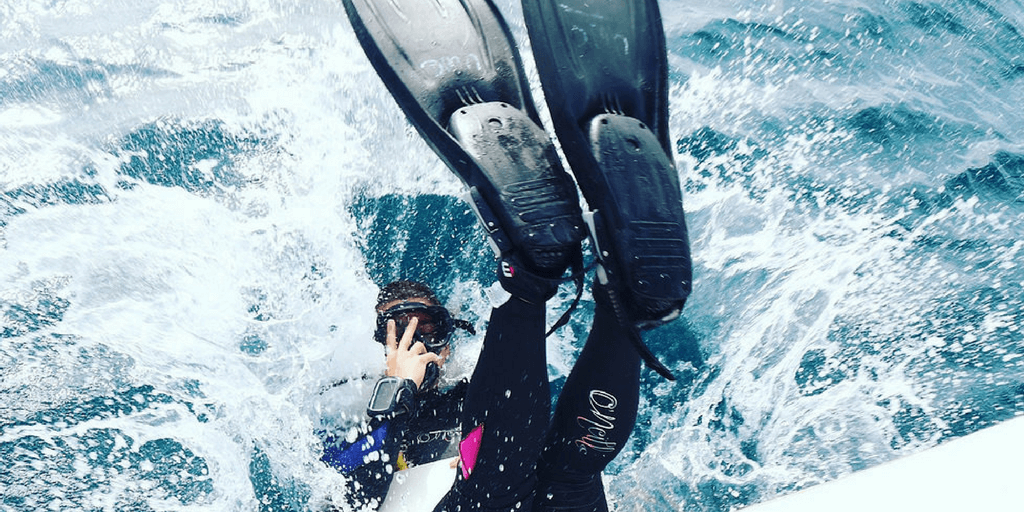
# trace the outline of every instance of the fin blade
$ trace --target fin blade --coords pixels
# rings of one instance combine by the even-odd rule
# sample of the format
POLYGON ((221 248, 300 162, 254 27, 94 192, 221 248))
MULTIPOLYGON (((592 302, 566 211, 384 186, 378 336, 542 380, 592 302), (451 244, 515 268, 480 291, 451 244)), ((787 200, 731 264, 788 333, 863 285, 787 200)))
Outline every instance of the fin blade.
MULTIPOLYGON (((544 92, 563 152, 594 215, 588 218, 601 263, 597 280, 607 285, 617 307, 619 320, 645 330, 667 322, 679 315, 691 289, 692 269, 679 177, 673 162, 668 130, 667 53, 657 0, 619 0, 596 3, 589 0, 522 0, 524 14, 544 92)), ((647 364, 664 375, 670 373, 644 348, 638 334, 634 341, 647 364)))

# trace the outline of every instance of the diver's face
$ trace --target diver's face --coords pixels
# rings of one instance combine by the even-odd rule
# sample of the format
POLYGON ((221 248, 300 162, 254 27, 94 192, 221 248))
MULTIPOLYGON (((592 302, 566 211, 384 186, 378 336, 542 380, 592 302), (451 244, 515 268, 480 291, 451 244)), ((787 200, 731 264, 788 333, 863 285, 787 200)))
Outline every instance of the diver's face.
MULTIPOLYGON (((422 335, 431 335, 437 327, 433 324, 430 316, 421 312, 411 312, 395 319, 396 323, 396 334, 400 339, 403 334, 411 319, 415 317, 418 321, 417 332, 422 335)), ((436 305, 428 299, 419 297, 411 297, 413 298, 400 299, 387 302, 377 309, 378 313, 382 313, 395 306, 403 303, 414 302, 430 306, 436 305)), ((447 358, 451 353, 450 346, 445 346, 438 355, 441 357, 441 366, 445 362, 447 358)))

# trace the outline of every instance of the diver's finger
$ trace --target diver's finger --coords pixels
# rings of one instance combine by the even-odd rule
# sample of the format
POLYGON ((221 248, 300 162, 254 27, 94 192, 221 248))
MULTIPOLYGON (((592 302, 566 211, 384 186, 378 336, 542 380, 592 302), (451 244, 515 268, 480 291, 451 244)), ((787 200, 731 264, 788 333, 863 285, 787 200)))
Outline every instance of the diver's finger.
POLYGON ((396 333, 397 329, 395 321, 391 318, 387 323, 386 349, 386 354, 393 354, 398 348, 398 342, 396 333))
POLYGON ((421 361, 422 361, 426 364, 433 363, 441 365, 443 361, 441 357, 437 354, 430 352, 425 353, 419 356, 421 361))
POLYGON ((420 342, 416 342, 409 348, 413 353, 417 355, 422 355, 428 352, 426 348, 424 343, 420 342))
POLYGON ((410 321, 405 330, 398 346, 399 350, 408 350, 411 346, 413 337, 416 331, 418 323, 418 318, 413 317, 410 321))

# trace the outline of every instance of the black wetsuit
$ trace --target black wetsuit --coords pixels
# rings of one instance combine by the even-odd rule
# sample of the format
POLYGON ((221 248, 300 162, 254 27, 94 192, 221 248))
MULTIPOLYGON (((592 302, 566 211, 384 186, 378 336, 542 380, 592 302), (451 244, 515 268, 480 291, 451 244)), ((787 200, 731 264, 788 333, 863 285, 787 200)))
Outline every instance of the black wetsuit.
POLYGON ((474 439, 474 431, 479 434, 478 453, 474 458, 464 454, 454 487, 437 506, 436 511, 477 510, 522 510, 594 511, 607 510, 600 473, 619 452, 632 431, 637 411, 640 358, 629 344, 626 331, 616 323, 610 309, 598 302, 591 334, 559 397, 553 418, 550 414, 550 399, 545 350, 545 307, 513 299, 493 310, 481 354, 470 382, 436 397, 431 404, 421 403, 416 415, 407 421, 398 418, 375 425, 355 443, 326 442, 323 460, 347 474, 354 485, 349 494, 351 503, 366 504, 373 498, 382 498, 390 484, 398 451, 405 450, 405 460, 411 464, 427 462, 439 456, 447 445, 429 433, 461 425, 462 439, 474 439), (420 445, 409 441, 418 439, 434 442, 420 445), (377 435, 371 444, 366 440, 377 435))
POLYGON ((349 441, 345 433, 320 431, 324 449, 321 460, 346 475, 349 486, 346 493, 347 502, 357 508, 381 502, 389 489, 400 453, 406 464, 413 466, 434 461, 446 454, 460 437, 459 421, 468 382, 464 380, 442 392, 435 389, 418 394, 416 412, 410 417, 404 415, 388 419, 375 419, 360 429, 354 441, 349 441))

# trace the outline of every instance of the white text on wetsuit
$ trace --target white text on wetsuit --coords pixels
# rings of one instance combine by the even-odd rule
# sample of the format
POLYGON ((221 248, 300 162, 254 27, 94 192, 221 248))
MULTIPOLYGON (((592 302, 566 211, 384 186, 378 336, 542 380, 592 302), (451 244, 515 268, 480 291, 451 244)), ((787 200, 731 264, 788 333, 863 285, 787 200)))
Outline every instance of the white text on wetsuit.
POLYGON ((590 412, 593 418, 581 416, 577 418, 578 424, 587 431, 582 437, 575 442, 580 451, 585 453, 589 450, 601 452, 613 452, 616 447, 615 443, 608 440, 608 432, 616 427, 614 423, 616 419, 613 414, 617 405, 617 398, 610 393, 600 390, 592 390, 589 396, 590 412))

